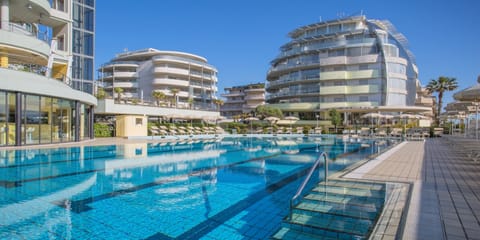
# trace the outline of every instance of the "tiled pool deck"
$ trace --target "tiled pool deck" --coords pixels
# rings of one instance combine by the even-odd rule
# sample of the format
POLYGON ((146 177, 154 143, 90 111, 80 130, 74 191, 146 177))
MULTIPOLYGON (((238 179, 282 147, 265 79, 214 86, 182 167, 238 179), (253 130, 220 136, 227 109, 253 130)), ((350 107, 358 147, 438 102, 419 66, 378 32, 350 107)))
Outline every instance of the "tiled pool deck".
POLYGON ((403 233, 401 239, 480 239, 480 162, 475 162, 470 158, 454 147, 446 137, 429 139, 424 141, 407 142, 379 161, 371 161, 345 177, 359 178, 380 181, 409 183, 413 186, 403 233))
MULTIPOLYGON (((382 239, 394 239, 400 237, 404 239, 480 239, 480 162, 475 162, 454 146, 446 137, 423 140, 421 141, 405 142, 374 160, 359 168, 344 177, 378 181, 407 183, 412 186, 410 199, 408 203, 408 210, 403 228, 392 221, 399 221, 400 217, 394 206, 391 212, 381 218, 379 225, 384 224, 393 226, 402 230, 399 235, 393 230, 383 229, 382 239)), ((119 138, 105 138, 80 143, 72 143, 65 146, 80 145, 93 145, 116 144, 139 142, 145 142, 145 140, 130 140, 119 138)), ((43 147, 56 147, 51 144, 43 147)))

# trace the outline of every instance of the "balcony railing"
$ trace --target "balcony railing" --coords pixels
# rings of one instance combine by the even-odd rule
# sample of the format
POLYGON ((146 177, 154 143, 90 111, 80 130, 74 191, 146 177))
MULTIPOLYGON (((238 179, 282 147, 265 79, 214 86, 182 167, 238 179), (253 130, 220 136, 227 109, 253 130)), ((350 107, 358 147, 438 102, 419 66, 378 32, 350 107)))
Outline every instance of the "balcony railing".
POLYGON ((7 29, 1 29, 11 32, 23 35, 32 37, 45 42, 49 43, 51 39, 47 31, 37 31, 32 27, 26 24, 22 24, 14 23, 10 22, 7 29))
MULTIPOLYGON (((46 77, 49 77, 46 75, 53 70, 43 66, 32 64, 8 64, 8 69, 24 72, 32 73, 38 75, 46 77)), ((57 74, 59 75, 55 78, 50 77, 49 78, 53 80, 57 80, 71 87, 73 87, 73 80, 67 77, 66 75, 62 74, 57 74)))

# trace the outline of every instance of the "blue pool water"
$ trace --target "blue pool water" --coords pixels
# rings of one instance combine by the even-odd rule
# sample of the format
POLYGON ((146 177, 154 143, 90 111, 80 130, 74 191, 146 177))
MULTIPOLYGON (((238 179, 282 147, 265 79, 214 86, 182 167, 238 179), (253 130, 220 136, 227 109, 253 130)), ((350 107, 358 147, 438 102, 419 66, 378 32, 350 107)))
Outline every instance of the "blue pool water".
POLYGON ((0 239, 246 239, 265 239, 279 229, 281 221, 288 211, 288 203, 311 165, 321 151, 327 151, 331 160, 329 164, 330 173, 336 172, 365 157, 386 148, 391 142, 368 143, 357 141, 344 141, 332 138, 225 138, 220 141, 195 141, 171 143, 135 143, 122 145, 77 147, 33 150, 0 150, 0 239))

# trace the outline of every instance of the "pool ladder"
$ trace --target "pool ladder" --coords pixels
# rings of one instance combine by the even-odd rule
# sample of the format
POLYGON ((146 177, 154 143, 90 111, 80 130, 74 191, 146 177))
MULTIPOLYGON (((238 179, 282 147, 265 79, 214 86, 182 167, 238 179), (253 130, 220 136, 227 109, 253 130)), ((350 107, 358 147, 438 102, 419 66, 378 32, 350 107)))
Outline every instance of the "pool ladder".
MULTIPOLYGON (((328 164, 327 153, 325 152, 321 152, 320 154, 309 171, 307 175, 307 176, 298 189, 296 193, 292 198, 290 201, 289 218, 292 219, 292 216, 295 203, 298 198, 302 193, 307 184, 310 180, 316 168, 318 168, 321 162, 323 156, 324 168, 324 183, 326 184, 328 180, 328 164)), ((319 173, 319 181, 321 180, 321 176, 319 173)))

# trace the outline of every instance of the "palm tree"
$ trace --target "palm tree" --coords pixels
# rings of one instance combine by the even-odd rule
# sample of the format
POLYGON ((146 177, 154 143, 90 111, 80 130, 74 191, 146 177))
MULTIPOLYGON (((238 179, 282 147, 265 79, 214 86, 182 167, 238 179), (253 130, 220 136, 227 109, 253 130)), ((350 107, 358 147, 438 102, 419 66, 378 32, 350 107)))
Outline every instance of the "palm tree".
POLYGON ((171 89, 170 88, 170 92, 171 92, 173 96, 173 100, 172 102, 176 108, 177 104, 177 95, 180 91, 179 89, 175 88, 171 89))
POLYGON ((117 102, 121 103, 120 102, 122 93, 124 92, 124 89, 119 87, 115 87, 117 88, 114 88, 114 91, 117 95, 117 102))
POLYGON ((458 84, 455 78, 441 76, 437 79, 433 79, 427 84, 426 89, 430 94, 437 92, 438 94, 438 101, 437 110, 435 114, 436 124, 439 125, 439 115, 440 117, 443 102, 442 101, 443 97, 443 93, 446 91, 452 91, 458 88, 458 84))
POLYGON ((218 112, 220 109, 220 105, 221 107, 224 103, 224 101, 220 99, 214 99, 213 101, 216 106, 217 106, 217 107, 218 112))
POLYGON ((165 98, 166 96, 164 92, 158 91, 152 91, 152 97, 154 97, 155 98, 157 102, 157 106, 160 106, 160 100, 166 99, 165 98))

